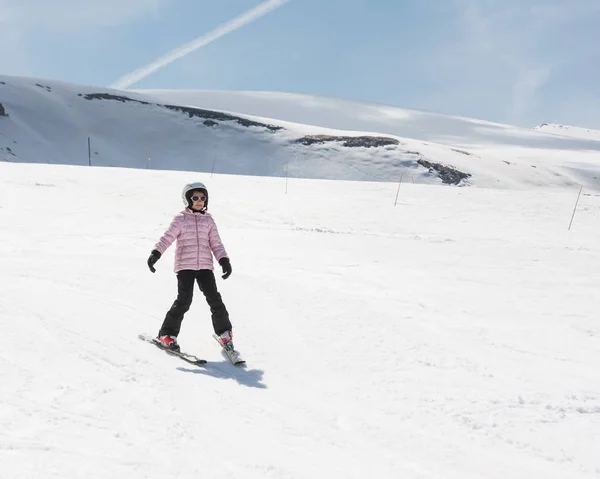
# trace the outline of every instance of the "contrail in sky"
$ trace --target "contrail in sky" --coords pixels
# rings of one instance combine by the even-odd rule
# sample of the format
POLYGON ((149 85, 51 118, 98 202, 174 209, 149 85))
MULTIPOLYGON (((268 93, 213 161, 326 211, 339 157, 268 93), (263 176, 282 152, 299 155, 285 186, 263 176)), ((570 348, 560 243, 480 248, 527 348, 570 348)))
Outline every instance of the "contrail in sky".
POLYGON ((225 35, 234 31, 256 20, 272 11, 290 1, 291 0, 267 0, 237 17, 219 26, 209 33, 180 46, 165 55, 160 57, 151 63, 125 75, 109 86, 110 88, 125 89, 145 78, 154 72, 164 67, 174 61, 185 56, 225 35))

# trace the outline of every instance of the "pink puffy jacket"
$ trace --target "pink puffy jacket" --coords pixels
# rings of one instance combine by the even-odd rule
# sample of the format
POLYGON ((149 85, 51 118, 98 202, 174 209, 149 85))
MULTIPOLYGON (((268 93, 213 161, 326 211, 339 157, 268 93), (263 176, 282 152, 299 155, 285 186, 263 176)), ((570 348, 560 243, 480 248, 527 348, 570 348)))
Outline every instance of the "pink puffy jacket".
POLYGON ((227 255, 221 240, 214 220, 209 213, 202 214, 193 212, 189 209, 185 209, 174 217, 168 229, 153 248, 163 254, 172 243, 177 239, 175 258, 174 271, 189 270, 214 269, 212 254, 219 260, 227 255))

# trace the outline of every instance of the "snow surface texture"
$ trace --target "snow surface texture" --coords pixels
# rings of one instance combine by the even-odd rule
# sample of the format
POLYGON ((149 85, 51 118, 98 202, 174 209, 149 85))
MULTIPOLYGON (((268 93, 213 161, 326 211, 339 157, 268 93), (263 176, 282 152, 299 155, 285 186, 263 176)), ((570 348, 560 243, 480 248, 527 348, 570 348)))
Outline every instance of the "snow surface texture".
POLYGON ((127 167, 267 176, 402 182, 422 184, 450 184, 519 190, 548 186, 600 188, 600 142, 589 139, 567 137, 487 122, 379 105, 303 95, 264 92, 140 91, 122 91, 25 78, 2 76, 0 82, 0 161, 127 167), (349 144, 338 137, 368 137, 363 146, 343 146, 349 144), (315 135, 325 136, 326 141, 314 142, 315 135), (372 146, 373 138, 382 140, 380 146, 372 146), (233 115, 224 118, 222 111, 233 115))
POLYGON ((597 478, 600 473, 600 325, 598 321, 600 196, 584 190, 570 232, 568 226, 578 191, 573 189, 498 190, 403 184, 395 207, 397 184, 214 175, 131 169, 0 163, 0 319, 3 333, 0 363, 0 477, 25 479, 78 478, 183 478, 306 479, 321 478, 568 479, 597 478), (206 369, 192 367, 137 339, 138 332, 156 332, 176 293, 172 248, 158 261, 156 275, 145 265, 149 250, 181 206, 180 187, 192 179, 206 182, 211 194, 210 206, 232 260, 233 275, 217 282, 235 327, 235 343, 249 362, 244 370, 231 365, 213 339, 209 311, 199 290, 182 327, 181 347, 208 360, 206 369))

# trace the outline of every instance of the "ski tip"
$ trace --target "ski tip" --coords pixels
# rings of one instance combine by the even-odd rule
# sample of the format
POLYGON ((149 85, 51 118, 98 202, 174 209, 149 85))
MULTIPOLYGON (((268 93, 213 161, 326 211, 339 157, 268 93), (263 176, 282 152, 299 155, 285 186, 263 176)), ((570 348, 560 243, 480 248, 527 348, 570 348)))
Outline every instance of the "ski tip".
POLYGON ((162 345, 161 343, 157 341, 155 337, 145 334, 138 334, 138 338, 153 344, 170 355, 178 357, 190 364, 193 364, 199 366, 204 366, 207 364, 207 360, 199 358, 191 354, 183 352, 179 349, 171 349, 162 345))

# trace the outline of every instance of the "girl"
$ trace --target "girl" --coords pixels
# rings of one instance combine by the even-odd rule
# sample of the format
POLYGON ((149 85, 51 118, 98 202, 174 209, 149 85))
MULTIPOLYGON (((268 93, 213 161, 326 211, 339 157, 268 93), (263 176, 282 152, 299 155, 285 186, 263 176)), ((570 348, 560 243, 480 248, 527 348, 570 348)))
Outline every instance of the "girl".
POLYGON ((169 349, 179 350, 177 340, 184 315, 190 308, 193 296, 194 282, 197 283, 210 308, 214 332, 219 336, 224 347, 233 351, 232 330, 228 312, 217 289, 215 278, 212 254, 216 257, 223 270, 223 279, 227 279, 232 271, 231 264, 220 238, 214 219, 207 211, 208 199, 208 191, 204 184, 199 182, 185 185, 182 192, 182 198, 186 208, 174 217, 168 229, 156 244, 147 262, 152 273, 156 272, 154 265, 172 243, 177 240, 174 270, 177 276, 178 288, 178 295, 166 316, 156 339, 169 349))

